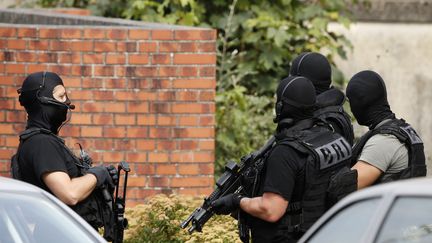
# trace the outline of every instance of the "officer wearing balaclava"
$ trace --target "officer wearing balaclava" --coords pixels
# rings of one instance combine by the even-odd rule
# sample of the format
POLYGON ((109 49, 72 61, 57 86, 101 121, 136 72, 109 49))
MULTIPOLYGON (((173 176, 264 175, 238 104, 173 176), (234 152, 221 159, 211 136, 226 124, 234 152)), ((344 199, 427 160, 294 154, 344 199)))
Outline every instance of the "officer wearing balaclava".
POLYGON ((348 142, 352 145, 354 136, 350 116, 344 111, 343 106, 345 99, 345 95, 339 90, 331 86, 331 66, 326 57, 319 53, 313 52, 305 52, 296 57, 292 62, 290 73, 291 76, 303 76, 311 80, 315 88, 317 97, 316 108, 313 116, 330 124, 333 130, 346 138, 348 142))
POLYGON ((20 134, 20 142, 17 153, 12 160, 12 173, 14 178, 19 179, 39 187, 53 194, 63 202, 73 208, 89 196, 94 189, 106 184, 113 185, 113 178, 116 179, 115 168, 100 166, 89 168, 85 176, 80 172, 78 159, 66 146, 63 139, 58 136, 58 132, 67 119, 69 111, 75 107, 69 100, 62 80, 57 74, 50 72, 37 72, 29 75, 23 82, 22 87, 18 90, 20 103, 25 109, 28 115, 26 130, 20 134))
MULTIPOLYGON (((329 175, 343 166, 348 160, 350 152, 344 150, 351 148, 341 136, 333 132, 326 126, 320 126, 313 117, 316 99, 314 86, 307 78, 298 76, 290 76, 280 82, 276 91, 277 100, 275 106, 276 117, 274 121, 278 124, 275 134, 276 141, 265 160, 265 166, 257 178, 259 182, 258 192, 255 196, 249 191, 244 195, 233 193, 214 201, 212 205, 212 210, 219 214, 228 214, 239 208, 249 215, 248 224, 251 230, 252 242, 296 242, 305 231, 325 212, 326 189, 329 182, 329 175), (345 141, 344 145, 346 149, 342 148, 344 155, 337 159, 332 160, 330 164, 326 161, 319 161, 319 156, 314 152, 314 146, 323 148, 328 144, 336 141, 336 138, 345 141), (315 184, 314 188, 305 186, 310 183, 315 184), (320 180, 316 181, 318 173, 320 180)), ((329 158, 333 155, 325 154, 329 158)))
POLYGON ((416 131, 411 126, 402 119, 397 119, 395 115, 390 108, 387 98, 387 93, 384 81, 378 73, 367 70, 358 73, 353 76, 347 85, 346 94, 348 98, 352 112, 356 119, 358 124, 369 127, 369 132, 362 136, 360 140, 353 148, 353 168, 358 170, 358 189, 379 183, 426 175, 425 156, 424 154, 423 143, 416 131))

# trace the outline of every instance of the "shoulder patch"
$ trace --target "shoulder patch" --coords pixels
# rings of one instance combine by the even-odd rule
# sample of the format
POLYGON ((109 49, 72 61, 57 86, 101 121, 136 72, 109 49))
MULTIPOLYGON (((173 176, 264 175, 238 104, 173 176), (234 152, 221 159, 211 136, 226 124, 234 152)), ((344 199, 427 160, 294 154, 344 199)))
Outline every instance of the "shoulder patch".
POLYGON ((411 142, 411 144, 421 144, 423 143, 421 139, 413 128, 409 125, 408 125, 404 127, 401 127, 401 130, 407 135, 411 142))
POLYGON ((352 150, 351 152, 351 147, 348 143, 344 138, 340 137, 340 138, 329 143, 323 145, 317 148, 315 148, 315 152, 318 154, 320 162, 320 170, 327 168, 346 160, 350 158, 351 156, 352 150))

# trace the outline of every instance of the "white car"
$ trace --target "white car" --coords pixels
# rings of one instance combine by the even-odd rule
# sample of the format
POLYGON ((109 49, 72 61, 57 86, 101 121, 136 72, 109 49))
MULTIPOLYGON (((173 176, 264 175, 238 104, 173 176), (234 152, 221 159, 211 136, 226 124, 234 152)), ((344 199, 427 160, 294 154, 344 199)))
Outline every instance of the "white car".
POLYGON ((0 243, 25 243, 29 242, 44 243, 59 242, 63 243, 92 242, 106 242, 98 233, 77 214, 66 205, 47 192, 39 188, 24 182, 4 177, 0 177, 0 243))
POLYGON ((387 243, 416 242, 414 243, 428 243, 432 242, 432 179, 423 178, 417 179, 403 180, 376 186, 361 190, 348 196, 342 200, 333 207, 325 214, 307 231, 299 241, 299 243, 387 243))

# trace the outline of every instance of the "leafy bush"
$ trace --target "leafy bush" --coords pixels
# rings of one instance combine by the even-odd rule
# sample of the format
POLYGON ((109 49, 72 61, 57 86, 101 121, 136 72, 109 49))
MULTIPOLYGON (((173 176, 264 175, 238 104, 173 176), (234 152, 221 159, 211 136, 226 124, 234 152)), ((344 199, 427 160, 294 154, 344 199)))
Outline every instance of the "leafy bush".
POLYGON ((203 232, 196 232, 189 234, 186 229, 181 229, 179 224, 191 214, 196 207, 200 206, 202 202, 202 198, 193 198, 189 196, 173 195, 168 196, 161 194, 148 199, 147 203, 135 206, 135 208, 126 208, 126 216, 129 221, 129 228, 125 232, 125 243, 135 243, 149 242, 153 243, 164 242, 240 242, 237 231, 237 221, 228 216, 215 216, 204 225, 203 232))
MULTIPOLYGON (((92 9, 95 14, 111 17, 122 17, 130 19, 187 25, 211 27, 218 30, 217 51, 218 58, 217 73, 216 163, 215 167, 216 175, 221 172, 227 160, 235 159, 261 146, 275 128, 272 122, 274 92, 279 80, 287 76, 290 62, 296 55, 306 51, 318 51, 326 53, 331 62, 336 54, 345 58, 345 48, 351 46, 346 38, 328 30, 328 24, 333 21, 348 26, 350 22, 347 6, 357 0, 235 0, 230 1, 222 0, 57 0, 38 0, 42 6, 85 7, 92 9)), ((342 86, 343 78, 338 70, 334 68, 334 77, 338 87, 342 86)))

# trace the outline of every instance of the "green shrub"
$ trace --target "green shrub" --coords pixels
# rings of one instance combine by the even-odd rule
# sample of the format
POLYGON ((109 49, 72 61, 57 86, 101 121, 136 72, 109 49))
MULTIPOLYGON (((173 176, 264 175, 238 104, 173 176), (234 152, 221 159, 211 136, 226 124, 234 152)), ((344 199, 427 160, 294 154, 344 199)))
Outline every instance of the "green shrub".
POLYGON ((221 216, 215 215, 212 219, 207 222, 203 228, 203 232, 196 232, 189 234, 186 229, 181 229, 179 224, 184 220, 192 213, 195 208, 201 205, 203 198, 177 195, 172 195, 168 196, 161 194, 147 199, 147 203, 136 206, 132 208, 127 208, 126 215, 129 221, 129 227, 125 232, 125 243, 133 243, 152 242, 152 243, 165 242, 240 242, 237 231, 237 221, 229 216, 221 216))

